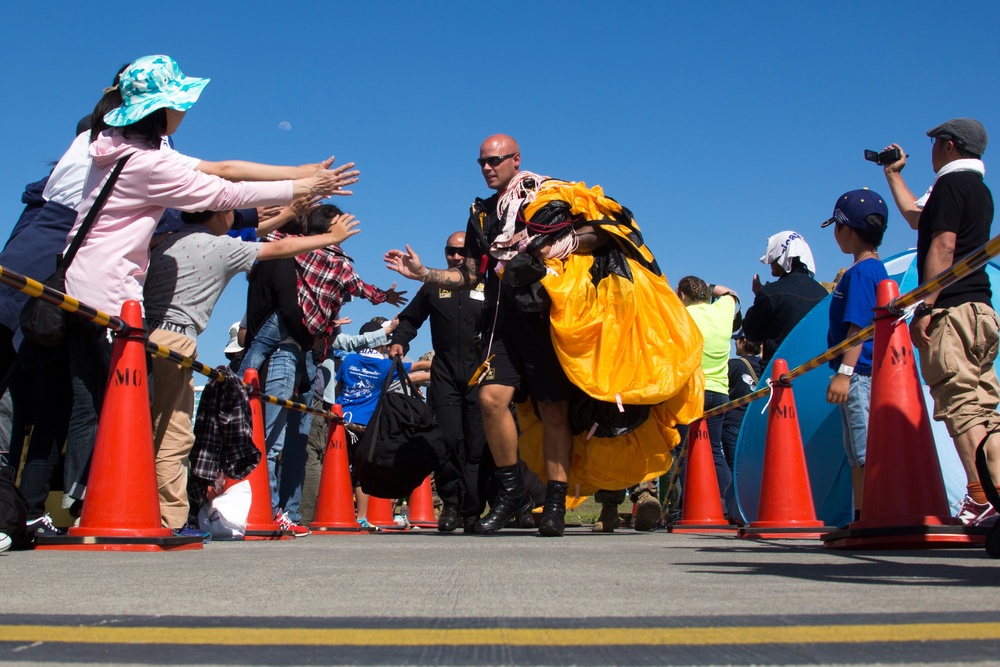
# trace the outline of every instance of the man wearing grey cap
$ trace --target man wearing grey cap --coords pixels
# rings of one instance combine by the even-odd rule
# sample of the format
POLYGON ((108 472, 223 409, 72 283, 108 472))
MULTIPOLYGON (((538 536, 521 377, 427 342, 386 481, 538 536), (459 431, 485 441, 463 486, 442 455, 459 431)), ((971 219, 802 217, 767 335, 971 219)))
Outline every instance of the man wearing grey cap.
MULTIPOLYGON (((934 399, 934 419, 945 422, 967 474, 967 493, 957 516, 967 525, 989 525, 997 521, 997 512, 988 502, 975 470, 975 451, 980 442, 1000 427, 1000 416, 996 411, 1000 396, 1000 387, 994 367, 1000 336, 997 316, 992 308, 990 282, 983 267, 954 284, 930 295, 917 308, 910 326, 911 339, 920 352, 921 371, 934 399)), ((884 166, 886 178, 904 218, 918 231, 917 248, 918 279, 923 284, 987 242, 995 208, 990 190, 983 182, 984 168, 981 158, 989 141, 984 126, 974 119, 957 117, 927 131, 932 143, 931 159, 936 175, 932 188, 923 198, 915 199, 900 175, 906 161, 905 152, 899 161, 884 166)), ((1000 480, 1000 433, 992 436, 987 449, 993 478, 1000 480)))

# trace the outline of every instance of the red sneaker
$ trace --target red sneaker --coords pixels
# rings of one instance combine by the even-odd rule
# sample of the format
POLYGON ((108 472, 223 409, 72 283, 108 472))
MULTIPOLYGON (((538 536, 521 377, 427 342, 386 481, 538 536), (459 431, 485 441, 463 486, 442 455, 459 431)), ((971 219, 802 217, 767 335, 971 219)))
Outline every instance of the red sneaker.
POLYGON ((303 537, 310 535, 311 531, 308 527, 300 525, 295 522, 288 516, 287 512, 279 511, 279 512, 275 519, 275 523, 284 531, 289 531, 293 533, 296 538, 303 537))
POLYGON ((982 504, 976 502, 967 495, 964 498, 957 517, 967 526, 989 526, 996 522, 997 511, 988 503, 982 504))

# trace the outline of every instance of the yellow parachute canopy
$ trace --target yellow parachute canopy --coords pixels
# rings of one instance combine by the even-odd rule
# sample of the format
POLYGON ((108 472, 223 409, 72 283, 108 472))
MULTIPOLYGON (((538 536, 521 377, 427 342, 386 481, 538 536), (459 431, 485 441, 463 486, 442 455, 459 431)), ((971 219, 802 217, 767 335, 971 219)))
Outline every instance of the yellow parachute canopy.
MULTIPOLYGON (((646 421, 633 432, 613 438, 586 438, 586 434, 574 436, 572 463, 568 481, 567 506, 574 507, 584 498, 601 489, 614 490, 628 488, 635 484, 657 478, 669 471, 672 461, 671 449, 681 441, 665 406, 655 406, 646 421)), ((518 424, 521 431, 519 443, 521 457, 530 469, 544 481, 547 481, 542 446, 542 427, 529 402, 516 404, 518 424)))
MULTIPOLYGON (((552 337, 557 354, 570 380, 594 399, 638 405, 654 405, 676 396, 697 374, 700 367, 703 339, 698 327, 661 272, 629 212, 604 195, 599 185, 589 189, 583 184, 548 180, 525 211, 528 218, 551 201, 569 202, 570 214, 600 225, 624 257, 625 265, 602 259, 604 254, 572 254, 565 260, 546 260, 547 274, 541 281, 552 303, 550 313, 552 337)), ((688 398, 702 404, 703 393, 696 391, 688 398)))
MULTIPOLYGON (((648 420, 632 433, 611 438, 576 436, 569 495, 588 495, 599 489, 621 489, 664 473, 671 463, 670 449, 679 442, 676 423, 689 423, 703 414, 705 378, 701 370, 703 339, 699 329, 663 275, 629 211, 603 193, 599 185, 588 189, 585 184, 551 180, 542 184, 532 202, 525 205, 524 214, 529 223, 536 215, 555 212, 574 221, 595 224, 612 236, 610 244, 592 254, 572 254, 565 260, 545 260, 548 274, 540 280, 551 300, 550 320, 553 345, 568 378, 593 399, 614 403, 653 406, 648 420)), ((540 430, 531 409, 519 405, 521 455, 532 470, 544 477, 540 430)))

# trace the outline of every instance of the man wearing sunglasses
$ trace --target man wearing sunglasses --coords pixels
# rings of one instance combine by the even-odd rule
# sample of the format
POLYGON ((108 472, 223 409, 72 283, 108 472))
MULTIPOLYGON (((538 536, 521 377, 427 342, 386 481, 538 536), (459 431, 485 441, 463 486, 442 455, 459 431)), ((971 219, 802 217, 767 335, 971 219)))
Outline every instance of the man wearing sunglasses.
MULTIPOLYGON (((436 490, 444 505, 438 520, 439 532, 452 532, 462 525, 466 533, 474 532, 474 525, 485 508, 486 499, 482 494, 485 485, 480 479, 488 480, 493 468, 487 449, 478 399, 479 387, 468 383, 481 361, 480 333, 482 326, 481 318, 485 301, 484 282, 479 282, 470 290, 453 290, 424 284, 399 316, 399 324, 391 337, 390 357, 405 354, 421 325, 429 318, 434 353, 428 401, 445 435, 446 459, 435 472, 436 490)), ((457 269, 465 263, 465 232, 455 232, 448 237, 445 248, 447 267, 457 269)))
MULTIPOLYGON (((539 533, 544 536, 563 536, 568 473, 571 465, 572 437, 568 416, 568 400, 575 390, 561 366, 552 345, 548 312, 525 313, 506 289, 501 293, 499 269, 519 255, 548 253, 553 244, 522 247, 528 238, 515 223, 524 197, 546 178, 520 169, 520 148, 511 136, 499 134, 487 138, 480 147, 479 166, 487 186, 497 194, 473 204, 466 236, 464 264, 446 269, 427 269, 409 245, 405 251, 391 250, 384 255, 386 266, 406 277, 449 290, 470 289, 486 277, 486 325, 483 331, 483 363, 475 376, 480 384, 479 399, 487 442, 495 462, 498 496, 489 513, 474 525, 478 533, 496 532, 514 517, 523 528, 533 525, 531 515, 533 503, 526 493, 518 467, 518 429, 509 407, 518 391, 533 398, 543 429, 543 446, 548 484, 539 533)), ((574 251, 587 253, 606 242, 605 234, 591 227, 576 228, 574 251)))
MULTIPOLYGON (((930 295, 917 307, 910 325, 911 339, 918 349, 922 375, 928 383, 934 402, 934 419, 945 422, 967 474, 967 492, 957 516, 965 525, 984 526, 997 522, 997 511, 989 502, 975 468, 975 450, 988 437, 986 454, 993 481, 1000 480, 1000 416, 996 412, 1000 387, 994 367, 998 346, 998 318, 991 305, 992 295, 989 278, 984 266, 952 285, 930 295)), ((923 284, 988 241, 995 207, 990 190, 983 182, 984 168, 981 158, 987 145, 988 136, 982 124, 971 118, 954 118, 926 132, 932 141, 931 158, 936 179, 930 192, 917 200, 904 182, 901 173, 907 159, 903 150, 901 159, 883 168, 898 207, 913 229, 917 229, 917 258, 918 280, 923 284)))

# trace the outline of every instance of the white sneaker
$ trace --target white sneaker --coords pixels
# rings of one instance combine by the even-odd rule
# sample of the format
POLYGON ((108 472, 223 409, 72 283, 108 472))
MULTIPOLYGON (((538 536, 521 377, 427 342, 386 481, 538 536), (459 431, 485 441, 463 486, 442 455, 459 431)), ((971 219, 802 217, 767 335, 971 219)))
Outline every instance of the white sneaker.
POLYGON ((8 535, 4 533, 0 533, 0 552, 4 552, 10 548, 12 544, 12 540, 8 535))

